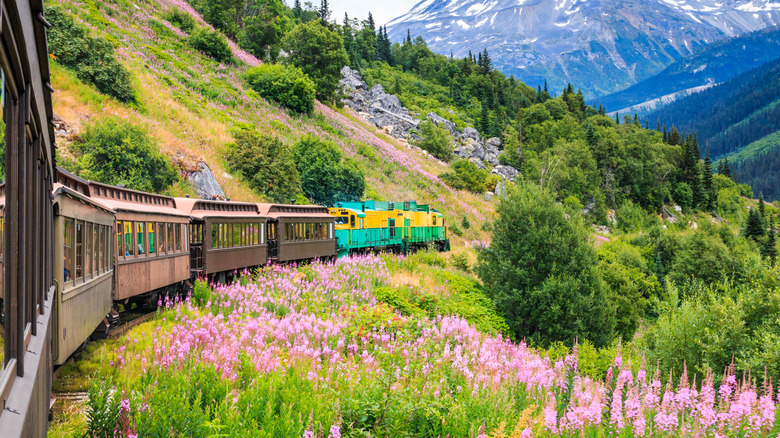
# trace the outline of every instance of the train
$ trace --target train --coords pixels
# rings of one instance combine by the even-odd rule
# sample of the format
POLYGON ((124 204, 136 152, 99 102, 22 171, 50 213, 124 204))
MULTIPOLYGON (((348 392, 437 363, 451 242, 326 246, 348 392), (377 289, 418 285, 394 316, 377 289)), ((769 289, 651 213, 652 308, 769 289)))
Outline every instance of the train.
MULTIPOLYGON (((61 365, 91 339, 104 336, 119 320, 118 308, 154 307, 163 296, 186 295, 197 278, 220 282, 229 282, 235 273, 276 263, 303 263, 377 251, 408 252, 424 247, 450 250, 444 218, 437 210, 415 202, 338 202, 331 208, 315 205, 256 203, 164 196, 83 179, 58 167, 53 191, 54 277, 56 287, 53 308, 52 360, 54 365, 61 365)), ((3 226, 2 210, 0 205, 0 240, 3 226)))

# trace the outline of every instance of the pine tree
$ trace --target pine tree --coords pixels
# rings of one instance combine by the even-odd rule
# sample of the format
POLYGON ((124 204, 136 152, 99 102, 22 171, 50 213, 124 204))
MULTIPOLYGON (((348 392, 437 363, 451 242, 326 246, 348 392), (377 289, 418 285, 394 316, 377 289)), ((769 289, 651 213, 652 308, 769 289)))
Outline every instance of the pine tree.
POLYGON ((709 149, 707 149, 705 157, 704 166, 702 173, 702 182, 705 194, 705 209, 709 211, 714 211, 715 198, 716 194, 714 192, 712 172, 712 164, 709 153, 709 149))
POLYGON ((728 158, 724 159, 724 163, 723 172, 720 173, 733 180, 732 174, 730 168, 729 169, 728 158))
POLYGON ((759 196, 759 212, 762 219, 763 220, 766 218, 765 213, 766 213, 765 202, 763 195, 763 193, 762 192, 759 196))
POLYGON ((293 13, 294 17, 300 19, 302 14, 302 10, 300 0, 295 0, 294 4, 293 13))
POLYGON ((328 0, 321 0, 321 5, 318 14, 320 18, 321 22, 323 26, 328 27, 331 13, 330 8, 329 10, 328 0))
POLYGON ((718 164, 717 173, 719 174, 723 174, 724 172, 723 160, 720 160, 718 164))
POLYGON ((660 133, 661 131, 661 129, 660 118, 657 122, 657 124, 656 131, 660 133))
POLYGON ((668 144, 673 146, 676 145, 680 145, 682 140, 680 135, 676 127, 673 126, 671 131, 668 136, 668 144))
POLYGON ((774 219, 770 215, 769 226, 769 231, 764 245, 763 252, 765 257, 769 258, 772 267, 774 267, 778 252, 777 250, 774 223, 774 219))
POLYGON ((406 43, 411 44, 412 42, 412 40, 410 35, 410 31, 411 30, 407 29, 407 34, 406 43))
POLYGON ((588 145, 592 148, 596 146, 597 138, 595 130, 591 121, 589 121, 588 124, 586 131, 586 141, 588 145))
POLYGON ((615 117, 615 121, 617 125, 620 125, 620 119, 619 112, 616 112, 615 117))
POLYGON ((488 51, 484 48, 482 54, 482 64, 483 74, 487 75, 488 74, 492 71, 492 63, 489 56, 488 51))
POLYGON ((668 134, 666 126, 664 126, 663 133, 663 142, 668 144, 668 134))
POLYGON ((367 18, 368 23, 368 27, 372 32, 373 34, 376 30, 375 26, 375 22, 372 15, 370 11, 369 10, 368 16, 368 20, 367 18))
POLYGON ((766 231, 763 225, 763 221, 757 209, 751 208, 749 212, 745 228, 743 231, 743 236, 746 238, 751 238, 757 241, 757 240, 765 235, 766 231))
POLYGON ((489 135, 490 130, 489 109, 487 102, 482 102, 481 109, 481 114, 479 122, 479 130, 482 135, 485 136, 489 135))
POLYGON ((637 126, 640 126, 639 118, 637 113, 635 113, 634 116, 633 120, 633 124, 637 126))

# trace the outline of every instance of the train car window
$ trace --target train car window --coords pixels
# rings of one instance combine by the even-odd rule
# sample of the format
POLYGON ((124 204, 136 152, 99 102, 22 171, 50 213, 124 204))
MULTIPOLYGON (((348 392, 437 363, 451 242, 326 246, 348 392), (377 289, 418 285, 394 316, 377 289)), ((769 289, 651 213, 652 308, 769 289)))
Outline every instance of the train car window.
POLYGON ((219 248, 218 241, 218 228, 216 224, 211 224, 211 246, 215 248, 219 248))
POLYGON ((438 216, 434 215, 432 217, 432 225, 435 226, 437 225, 437 217, 438 216))
POLYGON ((64 281, 67 283, 73 280, 73 276, 74 262, 73 258, 74 254, 73 250, 74 240, 74 220, 69 218, 65 218, 64 223, 64 236, 63 240, 64 250, 64 281))
POLYGON ((330 223, 330 229, 329 238, 332 239, 334 238, 334 224, 332 223, 330 223))
POLYGON ((121 221, 117 221, 116 224, 117 237, 118 249, 118 253, 119 257, 124 257, 123 246, 123 225, 121 221))
POLYGON ((100 270, 99 261, 100 261, 99 254, 99 248, 100 244, 99 231, 100 225, 94 224, 92 228, 93 229, 92 236, 93 247, 92 256, 92 269, 93 277, 98 275, 100 270))
POLYGON ((234 247, 238 247, 242 245, 242 233, 241 224, 233 224, 232 231, 232 244, 234 247))
POLYGON ((175 240, 173 226, 175 224, 169 223, 166 224, 167 232, 167 250, 168 254, 174 253, 173 252, 175 240))
POLYGON ((0 215, 0 259, 2 259, 4 254, 4 217, 0 215))
POLYGON ((175 247, 177 252, 181 252, 182 250, 182 228, 185 226, 182 224, 176 224, 174 225, 175 229, 175 247))
POLYGON ((93 223, 85 223, 85 234, 84 238, 85 248, 85 262, 84 266, 85 278, 91 278, 93 271, 93 259, 94 261, 93 252, 93 223))
POLYGON ((335 223, 340 225, 347 224, 348 222, 348 218, 346 217, 336 217, 335 219, 335 223))
POLYGON ((360 218, 359 222, 360 226, 360 229, 363 229, 364 228, 363 224, 364 220, 363 218, 360 218))
MULTIPOLYGON (((265 223, 260 223, 259 234, 259 243, 264 245, 265 241, 265 223)), ((258 237, 257 232, 255 235, 255 239, 257 242, 258 237)))
POLYGON ((354 215, 350 215, 350 226, 351 228, 355 228, 355 220, 356 216, 354 215))
POLYGON ((129 221, 124 221, 124 228, 125 229, 124 236, 124 249, 126 257, 135 257, 136 253, 136 249, 133 238, 133 222, 129 221))
POLYGON ((76 234, 75 245, 76 243, 75 251, 76 255, 75 260, 75 279, 82 279, 83 275, 84 246, 84 223, 76 220, 75 225, 76 234))
POLYGON ((150 257, 158 253, 157 246, 157 236, 159 235, 156 230, 157 224, 153 222, 148 222, 148 245, 150 257))
POLYGON ((95 253, 96 261, 96 275, 102 274, 103 269, 103 250, 104 246, 103 237, 103 225, 96 225, 95 233, 96 247, 95 253))
POLYGON ((145 224, 145 222, 137 222, 136 229, 137 254, 137 256, 144 256, 146 253, 145 224))

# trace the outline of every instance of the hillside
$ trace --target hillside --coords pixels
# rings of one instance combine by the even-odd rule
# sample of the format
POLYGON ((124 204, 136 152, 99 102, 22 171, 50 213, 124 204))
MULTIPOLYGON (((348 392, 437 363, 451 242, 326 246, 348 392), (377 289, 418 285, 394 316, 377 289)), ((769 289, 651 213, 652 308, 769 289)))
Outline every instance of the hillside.
MULTIPOLYGON (((599 104, 603 104, 609 112, 618 111, 622 113, 652 110, 658 105, 655 100, 667 95, 680 94, 677 98, 684 97, 686 91, 697 92, 702 88, 725 82, 743 73, 780 58, 780 27, 772 27, 766 29, 712 43, 673 63, 659 73, 621 91, 595 99, 599 104), (641 108, 628 108, 641 105, 641 108)), ((670 103, 672 99, 657 103, 663 104, 670 103)))
MULTIPOLYGON (((740 75, 723 84, 685 98, 649 114, 647 118, 651 124, 659 123, 670 128, 674 125, 682 133, 697 133, 702 152, 708 147, 713 160, 717 160, 738 152, 752 143, 780 130, 780 59, 740 75)), ((768 180, 777 169, 752 166, 744 167, 745 172, 737 172, 741 182, 768 180)), ((740 154, 740 160, 751 160, 755 158, 751 151, 756 151, 760 148, 751 148, 740 154)), ((763 189, 756 189, 755 196, 763 189)))
POLYGON ((759 0, 720 2, 709 0, 682 1, 652 0, 612 0, 594 1, 576 0, 496 1, 458 0, 454 1, 426 0, 418 3, 407 13, 388 23, 388 33, 394 41, 402 41, 408 33, 422 36, 436 53, 463 58, 469 51, 476 53, 486 48, 493 58, 496 68, 533 86, 547 81, 552 88, 559 89, 570 83, 581 84, 587 97, 609 94, 634 84, 659 72, 672 63, 715 41, 780 24, 780 10, 770 0, 759 0))
MULTIPOLYGON (((200 26, 209 27, 189 5, 176 0, 123 0, 112 2, 75 2, 53 1, 97 34, 104 36, 114 43, 120 61, 130 72, 140 102, 136 105, 122 104, 78 80, 73 73, 53 62, 52 84, 57 91, 54 107, 55 112, 70 128, 69 133, 59 139, 60 155, 68 158, 72 153, 69 143, 73 136, 93 121, 114 116, 140 127, 154 139, 162 151, 175 162, 183 176, 192 170, 195 163, 203 161, 209 165, 228 196, 234 200, 261 201, 263 197, 250 189, 246 182, 230 173, 225 160, 225 145, 233 141, 231 131, 239 124, 249 124, 263 133, 278 137, 290 145, 307 134, 335 143, 344 155, 354 160, 366 176, 366 197, 391 200, 412 199, 431 204, 440 209, 448 220, 459 222, 465 214, 473 223, 482 223, 491 215, 492 207, 483 197, 448 188, 437 177, 448 168, 445 164, 382 133, 347 109, 335 109, 318 103, 313 115, 296 116, 259 98, 241 79, 243 71, 261 62, 231 43, 232 54, 239 60, 235 65, 217 63, 186 44, 186 34, 162 17, 173 9, 183 10, 192 15, 200 26)), ((484 231, 472 226, 458 241, 484 240, 484 231)), ((178 184, 171 194, 192 193, 194 189, 186 184, 178 184)))
POLYGON ((764 198, 770 200, 780 200, 780 142, 780 130, 748 145, 728 157, 729 163, 733 172, 737 175, 737 179, 741 182, 751 186, 755 195, 763 194, 764 198))

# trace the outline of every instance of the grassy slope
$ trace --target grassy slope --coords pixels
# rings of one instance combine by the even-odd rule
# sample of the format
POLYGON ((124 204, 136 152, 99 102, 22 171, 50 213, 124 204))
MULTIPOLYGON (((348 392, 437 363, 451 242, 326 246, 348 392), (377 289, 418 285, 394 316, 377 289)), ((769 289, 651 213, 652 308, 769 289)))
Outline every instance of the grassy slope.
POLYGON ((736 152, 728 156, 729 161, 732 163, 738 164, 759 154, 770 152, 780 147, 780 130, 748 145, 736 152))
MULTIPOLYGON (((447 188, 436 177, 446 169, 445 164, 382 133, 347 109, 334 109, 318 104, 313 116, 292 117, 285 111, 258 98, 242 82, 241 75, 246 68, 260 62, 231 44, 239 65, 220 65, 186 45, 186 35, 163 19, 164 13, 172 8, 185 9, 194 15, 200 26, 207 26, 185 2, 173 0, 116 0, 104 2, 86 1, 82 3, 53 0, 95 32, 105 36, 114 43, 120 61, 131 71, 140 102, 139 108, 132 108, 104 96, 79 81, 69 71, 54 65, 52 82, 57 91, 54 102, 55 113, 70 124, 80 128, 89 120, 109 115, 116 115, 142 127, 157 140, 162 150, 186 172, 199 160, 204 160, 212 169, 228 195, 234 200, 259 201, 262 197, 248 188, 246 184, 230 175, 223 157, 223 146, 232 140, 230 133, 236 123, 248 123, 265 133, 278 136, 290 144, 307 135, 314 135, 334 142, 365 171, 368 188, 367 196, 391 200, 413 199, 431 204, 443 212, 448 220, 459 222, 464 214, 475 224, 483 223, 492 214, 493 206, 481 197, 447 188)), ((472 226, 456 243, 485 239, 485 232, 472 226)), ((182 185, 172 190, 175 195, 193 190, 182 185)), ((68 155, 67 142, 60 141, 61 154, 68 155)))

